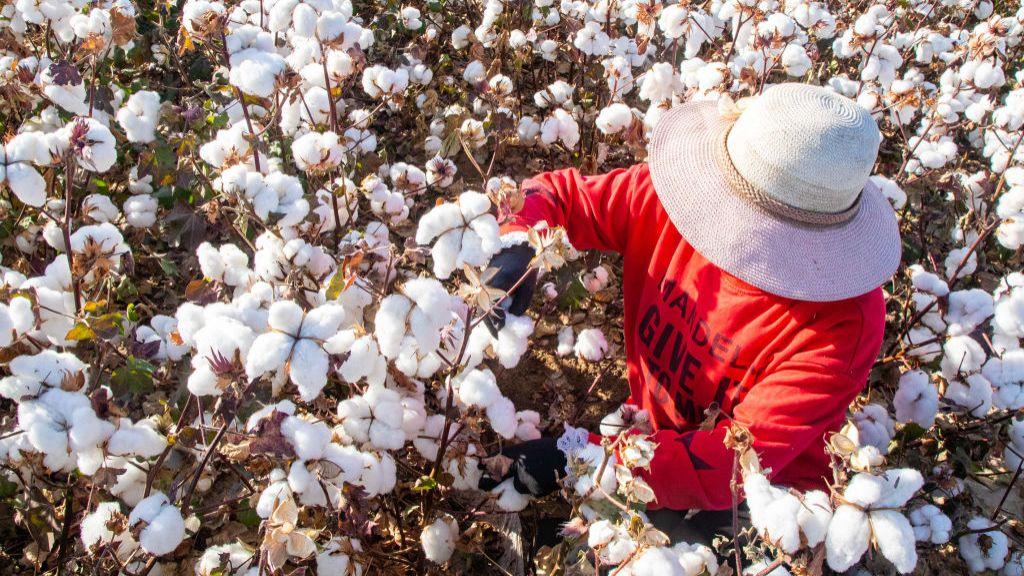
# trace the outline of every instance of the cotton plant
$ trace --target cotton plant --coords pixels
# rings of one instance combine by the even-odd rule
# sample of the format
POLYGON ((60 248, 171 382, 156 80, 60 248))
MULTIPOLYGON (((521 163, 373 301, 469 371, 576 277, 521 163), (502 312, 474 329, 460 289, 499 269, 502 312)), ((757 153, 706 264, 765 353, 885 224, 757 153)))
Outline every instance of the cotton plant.
MULTIPOLYGON (((1024 328, 1024 281, 1012 266, 1021 241, 1024 98, 1018 60, 1024 27, 1017 7, 984 1, 836 6, 819 2, 587 3, 538 0, 514 15, 498 0, 486 0, 473 15, 440 14, 410 3, 365 12, 345 2, 188 0, 181 8, 181 29, 140 44, 135 30, 150 30, 153 16, 124 0, 85 6, 78 2, 15 2, 3 8, 0 23, 12 40, 0 56, 0 105, 11 120, 0 154, 0 207, 8 227, 0 275, 0 344, 5 354, 0 386, 8 417, 0 436, 2 474, 34 510, 65 508, 31 486, 72 481, 75 494, 91 493, 87 507, 75 500, 69 540, 83 546, 63 570, 157 572, 173 560, 193 558, 195 574, 257 575, 264 552, 273 552, 275 568, 357 573, 392 568, 388 510, 405 508, 421 471, 439 484, 403 527, 401 555, 457 572, 465 565, 459 533, 479 534, 476 519, 444 516, 452 491, 483 498, 481 506, 509 516, 533 504, 509 482, 477 495, 480 466, 496 444, 531 440, 560 421, 514 406, 504 388, 509 369, 549 342, 556 357, 608 362, 611 321, 565 323, 551 333, 547 316, 574 294, 558 274, 545 274, 536 307, 492 333, 481 318, 504 294, 485 288, 488 261, 503 244, 496 231, 520 201, 497 185, 482 187, 491 200, 462 195, 499 173, 522 179, 529 156, 595 173, 634 162, 663 113, 682 102, 751 96, 792 80, 827 86, 870 111, 883 132, 881 170, 870 179, 902 219, 908 266, 885 288, 889 315, 883 367, 854 409, 844 436, 854 444, 836 460, 834 492, 784 490, 752 475, 745 488, 762 543, 791 558, 809 552, 830 509, 840 547, 823 553, 846 562, 861 545, 859 527, 870 525, 868 543, 903 571, 914 543, 929 560, 952 538, 960 554, 942 558, 960 568, 1020 573, 1020 552, 998 527, 1016 513, 1005 508, 996 515, 968 491, 963 468, 933 460, 978 435, 995 439, 974 465, 1002 472, 991 479, 1003 490, 1020 465, 1024 444, 1015 412, 1024 403, 1019 358, 1024 328), (217 530, 204 512, 218 505, 216 487, 237 488, 236 468, 243 468, 263 526, 194 550, 217 530), (922 497, 887 506, 888 484, 873 501, 864 486, 889 480, 886 459, 921 471, 936 488, 922 497), (317 533, 304 519, 344 505, 354 525, 317 533), (120 316, 116 337, 81 338, 107 311, 120 316), (151 383, 156 391, 127 400, 115 391, 126 376, 151 383), (196 92, 178 65, 208 64, 208 86, 196 92), (303 334, 308 316, 342 309, 322 334, 303 334), (173 539, 192 476, 186 538, 173 539), (271 441, 271 452, 240 459, 255 437, 271 441), (298 327, 279 320, 282 301, 302 313, 298 327), (163 484, 171 468, 187 479, 177 488, 163 484), (296 504, 269 519, 287 496, 296 504), (279 394, 291 382, 300 394, 279 394)), ((565 491, 593 531, 568 536, 604 568, 620 574, 697 574, 718 568, 707 548, 667 543, 637 515, 612 502, 640 507, 653 496, 641 477, 651 422, 624 407, 601 421, 605 446, 579 440, 565 491)), ((539 231, 534 266, 548 273, 569 259, 556 230, 539 231)), ((610 269, 573 266, 572 274, 600 306, 610 269)), ((751 556, 739 570, 757 575, 773 562, 751 556)), ((799 568, 780 555, 776 576, 799 568)), ((62 518, 46 516, 44 526, 61 527, 62 518)))

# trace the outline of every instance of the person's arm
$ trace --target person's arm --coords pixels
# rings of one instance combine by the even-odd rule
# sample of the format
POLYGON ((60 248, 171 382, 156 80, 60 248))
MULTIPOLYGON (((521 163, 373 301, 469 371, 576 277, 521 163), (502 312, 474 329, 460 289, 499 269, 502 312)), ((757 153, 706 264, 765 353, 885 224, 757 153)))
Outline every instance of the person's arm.
MULTIPOLYGON (((734 420, 749 429, 753 438, 753 446, 763 467, 777 473, 782 470, 813 443, 823 443, 824 435, 835 427, 863 386, 864 378, 855 380, 846 375, 831 374, 825 366, 801 362, 790 362, 755 384, 747 395, 734 409, 734 420)), ((656 507, 673 509, 728 509, 731 505, 730 485, 733 463, 733 451, 723 443, 730 423, 723 419, 712 430, 681 432, 660 429, 652 438, 658 444, 649 469, 637 471, 651 487, 657 499, 656 507)))
POLYGON ((646 165, 640 164, 627 169, 618 169, 602 175, 582 176, 575 168, 544 173, 524 181, 522 187, 526 195, 524 206, 502 230, 522 230, 545 220, 549 226, 563 228, 574 247, 581 250, 593 249, 623 252, 629 235, 629 224, 635 211, 634 202, 637 177, 646 177, 646 165))

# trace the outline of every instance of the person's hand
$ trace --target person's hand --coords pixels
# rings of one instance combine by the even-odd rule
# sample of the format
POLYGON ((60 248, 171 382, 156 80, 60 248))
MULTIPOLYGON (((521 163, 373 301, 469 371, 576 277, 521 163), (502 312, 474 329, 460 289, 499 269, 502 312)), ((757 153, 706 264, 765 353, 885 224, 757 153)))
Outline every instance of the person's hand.
POLYGON ((484 322, 494 336, 504 326, 506 312, 518 316, 523 315, 530 304, 536 284, 537 269, 528 269, 536 251, 527 243, 523 242, 506 247, 493 256, 488 266, 493 272, 485 281, 487 286, 511 293, 485 317, 484 322))
POLYGON ((480 467, 484 472, 477 486, 482 490, 491 490, 504 481, 511 478, 515 489, 520 493, 537 497, 544 496, 558 489, 560 478, 566 474, 565 469, 567 462, 565 455, 557 446, 554 438, 544 437, 505 447, 498 455, 484 460, 491 460, 491 465, 481 462, 480 467), (495 463, 492 459, 498 459, 502 461, 495 463))

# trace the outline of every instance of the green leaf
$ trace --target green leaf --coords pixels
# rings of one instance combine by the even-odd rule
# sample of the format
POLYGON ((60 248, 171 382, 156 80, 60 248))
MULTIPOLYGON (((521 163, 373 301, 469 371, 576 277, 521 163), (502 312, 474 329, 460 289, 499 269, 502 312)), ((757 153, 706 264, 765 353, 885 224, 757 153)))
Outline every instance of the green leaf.
POLYGON ((74 327, 69 331, 65 337, 66 340, 75 341, 85 341, 94 339, 96 336, 95 332, 87 325, 80 323, 76 323, 74 327))
POLYGON ((236 520, 242 524, 250 528, 255 528, 260 524, 261 520, 260 516, 257 513, 252 507, 245 504, 244 507, 240 507, 235 513, 236 520))
POLYGON ((126 316, 129 321, 134 323, 139 321, 140 317, 137 311, 134 303, 129 303, 126 309, 126 316))
POLYGON ((347 281, 347 276, 343 268, 339 267, 330 280, 326 292, 326 296, 327 300, 334 300, 339 297, 346 287, 347 281))
POLYGON ((134 357, 130 357, 127 363, 113 372, 110 379, 111 388, 116 395, 133 395, 149 393, 154 389, 153 382, 153 375, 156 369, 154 365, 145 360, 134 357))
POLYGON ((420 477, 412 488, 412 492, 423 492, 432 490, 438 487, 438 482, 430 476, 425 475, 420 477))
POLYGON ((15 483, 7 480, 7 479, 0 477, 0 499, 6 499, 16 495, 18 492, 18 485, 15 483))
POLYGON ((123 315, 119 312, 112 312, 95 317, 89 319, 89 326, 93 331, 95 335, 103 339, 108 340, 123 334, 123 315))

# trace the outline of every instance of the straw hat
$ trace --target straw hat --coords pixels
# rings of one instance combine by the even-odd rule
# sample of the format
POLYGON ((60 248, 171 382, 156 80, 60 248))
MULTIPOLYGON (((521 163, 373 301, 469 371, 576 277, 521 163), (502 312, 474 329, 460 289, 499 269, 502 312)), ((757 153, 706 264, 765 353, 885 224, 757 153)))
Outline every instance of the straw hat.
POLYGON ((822 87, 793 83, 772 87, 740 111, 730 102, 689 102, 666 112, 655 127, 649 148, 649 165, 655 190, 669 217, 684 238, 707 259, 734 276, 769 293, 805 301, 837 301, 867 293, 886 282, 900 265, 901 245, 895 214, 886 198, 869 180, 882 136, 869 112, 847 98, 822 87))

